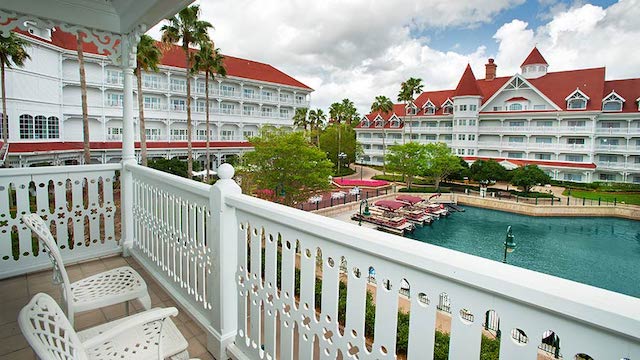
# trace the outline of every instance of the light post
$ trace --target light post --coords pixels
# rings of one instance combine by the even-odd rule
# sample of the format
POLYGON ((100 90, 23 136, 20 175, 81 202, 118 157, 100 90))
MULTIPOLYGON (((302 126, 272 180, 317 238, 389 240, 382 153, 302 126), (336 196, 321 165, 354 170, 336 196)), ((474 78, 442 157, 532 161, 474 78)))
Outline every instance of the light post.
POLYGON ((347 156, 348 155, 343 152, 340 152, 338 155, 338 174, 342 179, 341 172, 341 163, 347 156))
POLYGON ((359 221, 359 226, 361 226, 362 220, 362 216, 368 216, 372 215, 370 214, 368 201, 365 199, 360 202, 360 208, 359 210, 360 216, 358 217, 359 221), (363 204, 364 206, 364 212, 363 209, 363 204))
POLYGON ((512 228, 510 225, 508 226, 504 245, 504 254, 503 263, 507 263, 507 253, 510 253, 514 251, 516 247, 516 244, 514 240, 514 236, 512 233, 512 228))
POLYGON ((363 161, 364 157, 362 156, 359 157, 361 167, 360 176, 360 180, 363 180, 363 161))
POLYGON ((277 197, 279 196, 281 197, 285 197, 286 193, 285 191, 284 184, 280 182, 280 183, 277 184, 275 190, 275 194, 273 194, 277 197))

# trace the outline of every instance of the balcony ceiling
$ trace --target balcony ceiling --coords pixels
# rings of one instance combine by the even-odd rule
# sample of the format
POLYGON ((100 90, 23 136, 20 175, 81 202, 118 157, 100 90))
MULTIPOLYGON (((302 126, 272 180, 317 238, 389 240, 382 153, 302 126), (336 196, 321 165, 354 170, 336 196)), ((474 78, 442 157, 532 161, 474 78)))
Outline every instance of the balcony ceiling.
POLYGON ((163 19, 172 16, 184 7, 190 4, 194 0, 27 0, 3 0, 0 5, 1 9, 55 21, 113 33, 128 33, 139 24, 144 24, 148 30, 163 19))

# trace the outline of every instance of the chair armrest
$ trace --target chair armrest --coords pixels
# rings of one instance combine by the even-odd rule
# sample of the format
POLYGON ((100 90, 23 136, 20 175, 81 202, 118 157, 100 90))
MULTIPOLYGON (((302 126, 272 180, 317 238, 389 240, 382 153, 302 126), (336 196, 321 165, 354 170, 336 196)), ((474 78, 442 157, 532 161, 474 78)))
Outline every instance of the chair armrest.
POLYGON ((154 309, 128 317, 126 320, 114 327, 94 337, 90 338, 83 342, 83 346, 87 348, 93 348, 118 335, 120 335, 128 330, 154 321, 163 320, 171 316, 175 316, 178 314, 178 310, 174 307, 168 308, 160 308, 154 309))

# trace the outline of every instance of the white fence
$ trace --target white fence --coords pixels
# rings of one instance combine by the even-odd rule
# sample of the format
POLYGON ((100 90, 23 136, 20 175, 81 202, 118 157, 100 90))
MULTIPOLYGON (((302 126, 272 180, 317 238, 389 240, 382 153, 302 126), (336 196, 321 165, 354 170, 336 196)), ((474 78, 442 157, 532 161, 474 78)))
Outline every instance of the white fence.
POLYGON ((114 200, 114 186, 117 171, 122 167, 118 164, 113 165, 96 165, 7 169, 0 170, 0 278, 5 278, 50 267, 50 262, 47 256, 42 252, 36 239, 20 219, 24 214, 34 213, 39 215, 51 226, 51 230, 56 239, 65 239, 58 243, 64 261, 70 263, 120 252, 119 235, 115 233, 114 220, 117 213, 117 206, 114 200))

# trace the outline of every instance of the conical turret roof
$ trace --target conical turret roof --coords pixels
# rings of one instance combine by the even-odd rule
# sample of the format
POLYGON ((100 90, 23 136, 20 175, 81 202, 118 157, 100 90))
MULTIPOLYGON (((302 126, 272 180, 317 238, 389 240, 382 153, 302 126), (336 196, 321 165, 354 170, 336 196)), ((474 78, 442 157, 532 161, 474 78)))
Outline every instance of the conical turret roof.
POLYGON ((454 92, 453 96, 483 96, 477 84, 477 82, 472 70, 469 64, 468 64, 454 92))

